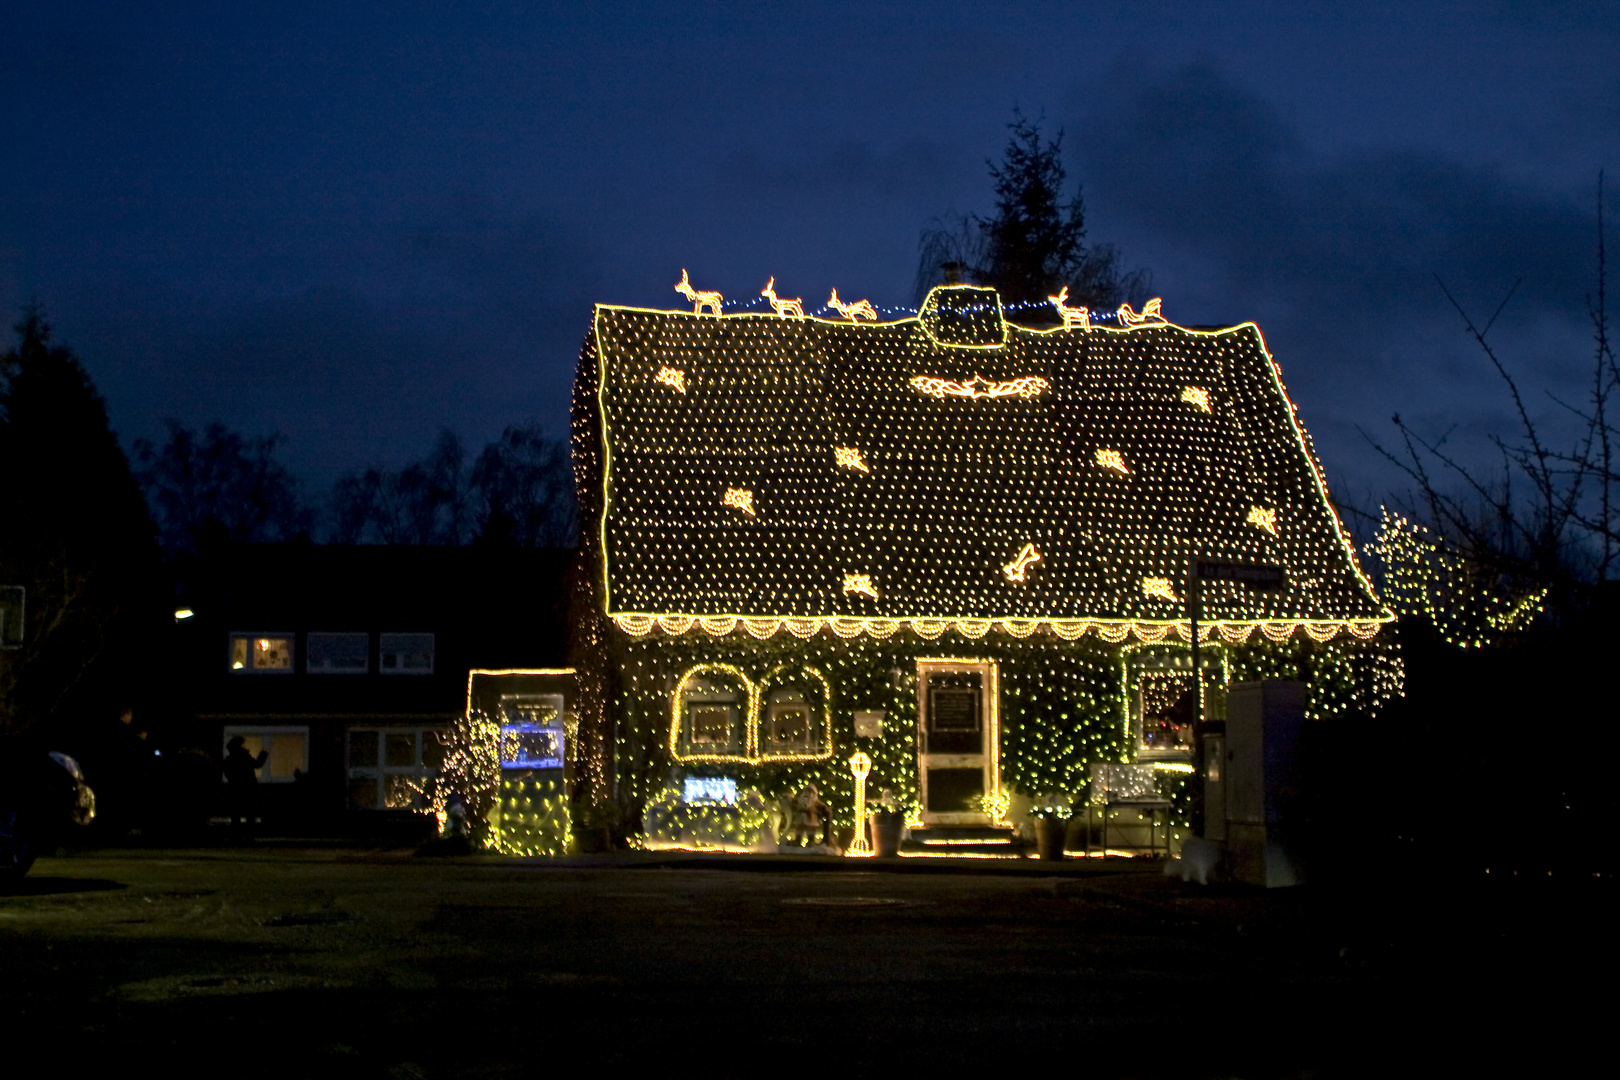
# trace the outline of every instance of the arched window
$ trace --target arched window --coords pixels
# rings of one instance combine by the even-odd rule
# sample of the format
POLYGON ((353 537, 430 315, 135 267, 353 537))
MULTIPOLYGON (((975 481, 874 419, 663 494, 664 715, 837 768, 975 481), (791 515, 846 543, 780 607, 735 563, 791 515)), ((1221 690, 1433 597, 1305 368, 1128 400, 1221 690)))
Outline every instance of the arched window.
POLYGON ((676 682, 671 699, 670 753, 677 762, 740 760, 746 762, 824 760, 832 755, 831 722, 831 683, 815 668, 782 666, 771 670, 756 684, 741 670, 729 664, 711 663, 692 667, 676 682))
POLYGON ((672 754, 678 761, 748 759, 752 706, 752 689, 745 675, 728 665, 702 665, 687 672, 676 687, 672 704, 672 754))
POLYGON ((761 682, 757 753, 761 760, 816 760, 831 756, 831 686, 823 674, 814 668, 784 666, 770 671, 761 682))

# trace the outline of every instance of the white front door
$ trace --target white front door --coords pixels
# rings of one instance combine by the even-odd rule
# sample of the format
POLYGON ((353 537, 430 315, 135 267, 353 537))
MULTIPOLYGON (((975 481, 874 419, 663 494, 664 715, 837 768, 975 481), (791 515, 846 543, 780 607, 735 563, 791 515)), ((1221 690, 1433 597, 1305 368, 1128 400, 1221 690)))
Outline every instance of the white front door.
POLYGON ((993 820, 985 799, 999 790, 998 745, 999 688, 996 663, 988 661, 960 660, 918 660, 918 721, 919 791, 925 825, 987 825, 993 820))

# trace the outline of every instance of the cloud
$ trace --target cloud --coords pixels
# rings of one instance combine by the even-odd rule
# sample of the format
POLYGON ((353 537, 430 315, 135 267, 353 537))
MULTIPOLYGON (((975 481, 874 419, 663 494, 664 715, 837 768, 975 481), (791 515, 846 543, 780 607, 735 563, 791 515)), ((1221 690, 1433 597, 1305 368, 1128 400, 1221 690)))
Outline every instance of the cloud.
POLYGON ((113 406, 114 422, 126 438, 159 436, 159 420, 172 415, 193 426, 217 419, 248 433, 283 432, 286 460, 319 493, 338 473, 374 462, 392 463, 424 452, 440 425, 454 428, 473 447, 495 437, 504 426, 537 418, 554 434, 565 433, 573 367, 601 280, 594 248, 566 227, 546 217, 507 218, 476 202, 423 208, 393 225, 376 225, 341 256, 340 284, 314 285, 286 294, 225 301, 129 278, 101 286, 96 296, 69 301, 63 327, 113 406))
POLYGON ((1454 425, 1485 451, 1484 433, 1515 434, 1504 391, 1436 283, 1437 276, 1481 323, 1516 282, 1521 282, 1492 337, 1533 398, 1532 409, 1549 428, 1567 434, 1566 418, 1542 390, 1581 401, 1591 351, 1584 299, 1594 286, 1596 233, 1591 201, 1515 179, 1492 166, 1456 160, 1421 146, 1386 146, 1333 156, 1318 155, 1267 103, 1235 84, 1212 62, 1154 72, 1121 64, 1087 100, 1089 121, 1069 125, 1086 136, 1072 145, 1093 211, 1105 207, 1108 238, 1121 241, 1131 261, 1151 264, 1171 318, 1198 324, 1259 320, 1328 462, 1389 483, 1392 479, 1356 431, 1357 425, 1384 433, 1391 413, 1400 412, 1438 433, 1454 425))

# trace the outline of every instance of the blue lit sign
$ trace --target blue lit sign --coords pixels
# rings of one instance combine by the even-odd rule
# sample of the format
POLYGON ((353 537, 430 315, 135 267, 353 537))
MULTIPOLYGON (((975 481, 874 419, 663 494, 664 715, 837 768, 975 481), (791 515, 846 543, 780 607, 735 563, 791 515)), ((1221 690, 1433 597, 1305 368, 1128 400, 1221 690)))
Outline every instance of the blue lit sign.
POLYGON ((500 758, 502 767, 512 769, 558 769, 564 766, 564 734, 562 729, 532 722, 517 722, 500 725, 500 758))
POLYGON ((737 782, 730 778, 686 777, 684 781, 684 803, 713 803, 734 804, 737 799, 737 782))

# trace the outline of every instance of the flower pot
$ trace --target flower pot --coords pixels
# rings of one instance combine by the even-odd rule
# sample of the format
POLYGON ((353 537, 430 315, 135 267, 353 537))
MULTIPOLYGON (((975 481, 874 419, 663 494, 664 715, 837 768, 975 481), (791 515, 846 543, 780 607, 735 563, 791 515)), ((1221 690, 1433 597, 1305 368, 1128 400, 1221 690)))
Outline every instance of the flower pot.
POLYGON ((1066 819, 1055 817, 1043 817, 1035 819, 1038 858, 1045 860, 1061 860, 1064 856, 1065 839, 1068 823, 1066 819))
POLYGON ((874 850, 877 857, 894 857, 898 855, 902 835, 904 828, 904 814, 897 811, 881 811, 872 814, 874 850))

